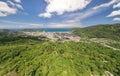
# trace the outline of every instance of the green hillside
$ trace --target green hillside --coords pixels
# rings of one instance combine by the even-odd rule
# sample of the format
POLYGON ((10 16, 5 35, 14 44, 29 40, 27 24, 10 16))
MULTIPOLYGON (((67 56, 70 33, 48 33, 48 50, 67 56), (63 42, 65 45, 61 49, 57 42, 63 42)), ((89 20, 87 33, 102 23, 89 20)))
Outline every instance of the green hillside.
POLYGON ((80 37, 93 38, 105 38, 117 40, 120 40, 120 24, 104 24, 100 25, 92 26, 84 28, 79 28, 73 29, 73 33, 74 33, 80 36, 80 37))
POLYGON ((106 76, 112 74, 116 76, 119 76, 120 74, 120 51, 115 51, 113 50, 96 43, 90 42, 91 41, 75 43, 76 42, 67 42, 63 43, 57 42, 56 43, 52 42, 43 42, 35 40, 27 39, 29 40, 19 40, 14 42, 3 44, 0 45, 0 76, 92 76, 90 75, 97 76, 101 76, 105 75, 106 76))
POLYGON ((0 33, 0 76, 120 76, 120 41, 119 43, 120 35, 120 24, 116 24, 114 25, 101 25, 78 29, 74 29, 74 33, 85 38, 81 38, 80 42, 74 42, 70 41, 66 42, 52 42, 47 39, 46 41, 46 37, 36 37, 24 35, 18 32, 8 31, 10 30, 1 30, 0 33))

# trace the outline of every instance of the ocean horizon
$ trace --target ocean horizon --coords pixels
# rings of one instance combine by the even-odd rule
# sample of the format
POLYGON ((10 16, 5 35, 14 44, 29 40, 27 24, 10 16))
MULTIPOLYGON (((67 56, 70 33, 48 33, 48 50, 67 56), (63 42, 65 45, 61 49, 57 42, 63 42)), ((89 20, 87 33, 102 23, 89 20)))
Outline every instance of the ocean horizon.
POLYGON ((24 29, 7 29, 9 30, 16 31, 20 30, 18 31, 23 30, 32 31, 36 31, 47 32, 71 32, 72 29, 70 28, 36 28, 38 29, 34 28, 30 29, 32 28, 26 28, 24 29))
POLYGON ((71 29, 66 28, 68 29, 64 28, 46 28, 41 30, 43 31, 41 32, 71 32, 71 29))

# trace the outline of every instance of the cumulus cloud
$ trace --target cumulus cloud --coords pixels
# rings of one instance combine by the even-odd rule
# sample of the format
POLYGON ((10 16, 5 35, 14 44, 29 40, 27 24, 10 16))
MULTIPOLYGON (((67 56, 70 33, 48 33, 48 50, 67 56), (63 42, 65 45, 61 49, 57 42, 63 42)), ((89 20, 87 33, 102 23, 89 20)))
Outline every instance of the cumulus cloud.
POLYGON ((120 3, 119 3, 115 5, 114 4, 113 8, 120 8, 120 3))
POLYGON ((15 2, 20 3, 21 3, 21 0, 15 0, 15 2))
POLYGON ((0 16, 6 16, 11 14, 15 14, 17 10, 14 8, 10 8, 7 4, 7 3, 0 1, 0 16))
POLYGON ((114 11, 110 14, 106 17, 111 17, 120 15, 120 10, 115 10, 117 11, 114 11))
POLYGON ((112 20, 116 21, 120 21, 120 18, 115 18, 112 20))
MULTIPOLYGON (((107 17, 116 17, 112 19, 114 20, 112 21, 120 21, 120 18, 119 18, 115 16, 120 16, 120 9, 115 9, 117 10, 113 10, 107 17)), ((117 3, 113 5, 113 9, 118 8, 120 8, 120 0, 116 0, 119 1, 117 3)))
POLYGON ((48 4, 46 8, 45 13, 42 13, 38 16, 43 17, 51 17, 52 15, 52 13, 57 13, 57 15, 61 15, 66 12, 71 12, 79 10, 81 10, 87 6, 91 1, 92 0, 58 0, 60 1, 56 0, 45 0, 47 4, 48 4))
POLYGON ((118 2, 117 0, 111 0, 110 2, 104 3, 89 9, 89 10, 86 11, 81 13, 76 13, 70 14, 65 17, 69 18, 65 21, 68 22, 73 22, 71 23, 75 22, 79 22, 84 19, 99 13, 105 10, 110 6, 118 2))
POLYGON ((8 7, 9 6, 11 6, 11 8, 17 8, 23 10, 23 8, 21 4, 15 3, 9 0, 7 2, 8 7))
POLYGON ((43 13, 38 15, 41 17, 50 18, 52 15, 53 14, 47 13, 43 13))
POLYGON ((18 10, 19 9, 23 10, 23 8, 20 4, 12 2, 13 1, 7 0, 7 2, 1 1, 0 2, 0 17, 2 17, 13 14, 16 14, 18 10))

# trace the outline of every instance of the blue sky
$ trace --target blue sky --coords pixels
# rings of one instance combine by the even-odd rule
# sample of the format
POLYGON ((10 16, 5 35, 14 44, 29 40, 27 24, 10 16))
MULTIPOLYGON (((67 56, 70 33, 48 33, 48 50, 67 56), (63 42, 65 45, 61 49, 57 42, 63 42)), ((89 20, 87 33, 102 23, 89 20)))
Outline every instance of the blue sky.
POLYGON ((106 24, 119 23, 120 21, 120 0, 0 0, 0 29, 9 28, 67 28, 80 27, 84 27, 99 24, 106 24))

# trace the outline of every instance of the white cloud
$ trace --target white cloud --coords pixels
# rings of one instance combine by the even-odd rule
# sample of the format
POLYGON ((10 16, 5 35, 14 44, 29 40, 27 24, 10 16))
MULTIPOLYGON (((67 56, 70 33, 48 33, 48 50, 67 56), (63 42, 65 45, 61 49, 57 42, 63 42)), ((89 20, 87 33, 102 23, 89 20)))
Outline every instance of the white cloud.
POLYGON ((41 17, 50 18, 52 15, 53 14, 47 13, 43 13, 38 15, 41 17))
POLYGON ((44 28, 45 27, 44 24, 38 23, 29 23, 19 22, 6 20, 0 20, 0 23, 5 23, 2 25, 0 25, 0 29, 4 29, 8 28, 6 29, 13 28, 11 29, 16 28, 44 28))
POLYGON ((0 17, 3 17, 8 15, 15 14, 19 11, 19 9, 23 10, 23 8, 20 4, 12 2, 13 1, 7 0, 7 2, 0 1, 0 17))
POLYGON ((120 21, 120 18, 115 18, 112 20, 116 21, 120 21))
POLYGON ((110 2, 102 4, 98 6, 96 6, 92 9, 98 9, 106 7, 108 7, 113 4, 117 2, 119 0, 111 0, 110 2))
POLYGON ((23 10, 23 7, 19 4, 15 4, 16 8, 23 10))
MULTIPOLYGON (((120 16, 120 9, 119 10, 117 9, 117 10, 113 10, 107 17, 113 17, 120 16)), ((113 5, 113 8, 116 9, 114 8, 120 8, 120 4, 120 0, 117 0, 117 3, 113 5)), ((113 18, 113 21, 120 21, 120 18, 116 17, 118 18, 113 18)))
POLYGON ((92 0, 58 0, 60 1, 56 0, 45 0, 47 3, 48 4, 45 11, 46 11, 46 12, 39 15, 39 16, 44 17, 46 17, 46 14, 51 14, 51 16, 53 12, 54 14, 54 12, 58 14, 56 15, 61 15, 66 12, 71 12, 79 10, 81 10, 87 6, 91 1, 92 0))
POLYGON ((20 3, 21 3, 21 0, 15 0, 15 2, 20 3))
POLYGON ((0 23, 4 23, 4 25, 0 25, 1 28, 0 29, 7 28, 71 28, 78 27, 82 27, 80 23, 51 23, 47 25, 46 23, 46 25, 41 23, 28 23, 20 22, 5 20, 0 20, 0 23))
POLYGON ((120 8, 120 1, 119 3, 113 6, 113 8, 120 8))
POLYGON ((17 24, 26 25, 30 23, 28 23, 18 22, 6 20, 0 20, 0 22, 10 24, 17 24))
POLYGON ((81 27, 81 24, 77 23, 52 23, 48 25, 47 28, 72 28, 75 27, 73 28, 77 27, 81 27))
POLYGON ((115 10, 117 11, 114 11, 110 14, 106 17, 111 17, 120 15, 120 10, 115 10))
POLYGON ((11 2, 13 1, 7 0, 7 5, 11 5, 12 7, 15 6, 15 3, 11 2))
POLYGON ((118 0, 111 0, 111 1, 107 3, 101 4, 98 6, 96 6, 82 13, 75 13, 67 15, 66 18, 69 18, 65 21, 68 22, 73 22, 71 23, 75 22, 79 22, 84 19, 94 15, 100 13, 105 10, 110 6, 118 2, 116 1, 118 0))
POLYGON ((10 8, 7 4, 7 3, 0 1, 0 14, 1 12, 0 16, 6 16, 11 14, 15 14, 17 10, 14 8, 10 8))
POLYGON ((42 28, 46 27, 42 24, 29 24, 30 26, 28 27, 37 28, 42 28))
POLYGON ((8 15, 3 13, 1 11, 0 13, 0 17, 3 17, 8 15))
POLYGON ((21 5, 17 3, 12 2, 9 0, 7 2, 8 6, 9 5, 13 8, 17 8, 23 10, 23 9, 22 5, 21 5))
POLYGON ((43 28, 42 24, 39 24, 39 26, 34 26, 30 24, 26 25, 20 25, 22 24, 16 25, 11 24, 7 25, 9 24, 3 24, 5 25, 0 25, 0 29, 10 29, 17 28, 21 29, 30 28, 43 28))
POLYGON ((100 12, 92 9, 90 9, 82 13, 77 13, 72 15, 72 14, 68 16, 67 15, 68 19, 65 21, 71 23, 79 22, 84 19, 93 15, 97 14, 97 12, 100 12))

